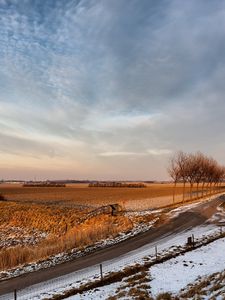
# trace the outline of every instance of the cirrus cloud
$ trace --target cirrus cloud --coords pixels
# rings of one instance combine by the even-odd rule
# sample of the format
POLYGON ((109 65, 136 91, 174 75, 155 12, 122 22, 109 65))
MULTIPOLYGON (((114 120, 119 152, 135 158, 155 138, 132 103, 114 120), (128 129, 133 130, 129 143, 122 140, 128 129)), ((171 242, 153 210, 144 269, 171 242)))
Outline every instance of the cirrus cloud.
POLYGON ((3 161, 10 162, 10 171, 0 170, 0 175, 15 176, 28 177, 37 169, 39 176, 59 177, 66 176, 104 178, 108 176, 115 178, 146 179, 167 178, 166 167, 168 155, 179 149, 190 151, 201 150, 225 163, 224 152, 224 118, 223 113, 225 109, 224 94, 225 56, 225 3, 218 0, 181 1, 177 0, 142 1, 134 0, 97 1, 93 0, 48 0, 44 1, 20 0, 1 0, 0 5, 0 133, 1 137, 0 154, 0 166, 3 170, 3 161), (27 159, 26 170, 21 170, 21 162, 27 159))

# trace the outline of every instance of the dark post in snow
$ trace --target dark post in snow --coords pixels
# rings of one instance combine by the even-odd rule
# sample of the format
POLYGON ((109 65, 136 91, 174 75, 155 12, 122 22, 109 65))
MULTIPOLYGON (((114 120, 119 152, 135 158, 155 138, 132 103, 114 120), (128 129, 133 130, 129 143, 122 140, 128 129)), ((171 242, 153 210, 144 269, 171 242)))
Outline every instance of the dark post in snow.
POLYGON ((187 246, 192 246, 193 245, 192 238, 190 235, 188 238, 187 236, 187 246))
POLYGON ((194 234, 192 234, 192 240, 193 248, 195 244, 194 235, 194 234))
POLYGON ((100 270, 101 282, 103 279, 103 273, 102 264, 100 264, 100 270))
POLYGON ((14 300, 17 300, 17 290, 15 288, 14 293, 14 300))
POLYGON ((157 261, 158 252, 157 249, 157 244, 155 247, 155 255, 157 261))

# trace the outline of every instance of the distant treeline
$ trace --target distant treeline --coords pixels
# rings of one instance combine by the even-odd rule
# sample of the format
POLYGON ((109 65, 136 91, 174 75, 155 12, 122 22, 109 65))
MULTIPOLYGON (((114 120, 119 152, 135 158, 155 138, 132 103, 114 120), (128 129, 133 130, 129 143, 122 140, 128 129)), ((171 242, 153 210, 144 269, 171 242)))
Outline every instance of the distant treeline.
POLYGON ((51 182, 27 182, 23 184, 23 187, 66 187, 66 185, 61 183, 51 182))
POLYGON ((9 183, 20 184, 35 183, 52 182, 59 184, 87 184, 94 181, 88 180, 65 180, 61 179, 63 180, 53 180, 55 181, 47 180, 40 181, 32 180, 27 181, 23 180, 0 180, 0 184, 9 183))
POLYGON ((89 187, 111 187, 128 188, 144 188, 147 186, 143 183, 132 183, 116 182, 94 182, 89 184, 89 187))

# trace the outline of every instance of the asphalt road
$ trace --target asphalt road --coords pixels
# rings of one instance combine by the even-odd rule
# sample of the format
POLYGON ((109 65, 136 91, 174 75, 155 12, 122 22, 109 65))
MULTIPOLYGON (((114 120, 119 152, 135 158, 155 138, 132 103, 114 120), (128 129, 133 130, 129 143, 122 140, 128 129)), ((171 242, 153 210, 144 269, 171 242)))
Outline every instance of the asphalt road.
POLYGON ((32 285, 43 282, 47 280, 59 277, 84 268, 89 267, 120 256, 129 252, 137 249, 147 244, 159 241, 162 237, 169 236, 176 233, 180 233, 187 229, 195 227, 200 225, 207 221, 216 211, 218 205, 224 201, 222 197, 206 202, 200 203, 196 206, 192 207, 190 210, 182 212, 174 218, 169 220, 163 224, 146 232, 114 245, 96 252, 59 265, 49 268, 22 275, 18 277, 0 282, 0 296, 11 292, 15 289, 19 290, 32 285))

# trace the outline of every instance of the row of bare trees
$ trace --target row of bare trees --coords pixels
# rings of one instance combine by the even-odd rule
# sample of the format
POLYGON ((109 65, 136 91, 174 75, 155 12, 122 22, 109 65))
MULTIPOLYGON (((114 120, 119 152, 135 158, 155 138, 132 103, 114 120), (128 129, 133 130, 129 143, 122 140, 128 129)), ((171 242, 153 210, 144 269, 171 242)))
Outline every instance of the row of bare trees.
POLYGON ((225 178, 225 167, 218 164, 216 160, 203 154, 199 152, 193 154, 191 153, 184 153, 183 151, 179 151, 171 158, 169 163, 168 172, 174 182, 173 201, 175 203, 175 196, 177 183, 182 182, 183 184, 183 203, 185 199, 185 192, 186 184, 189 183, 190 195, 190 199, 194 198, 193 197, 193 186, 195 185, 196 188, 195 193, 197 198, 199 197, 199 193, 201 193, 200 195, 202 198, 205 192, 211 195, 214 191, 218 189, 225 178))

